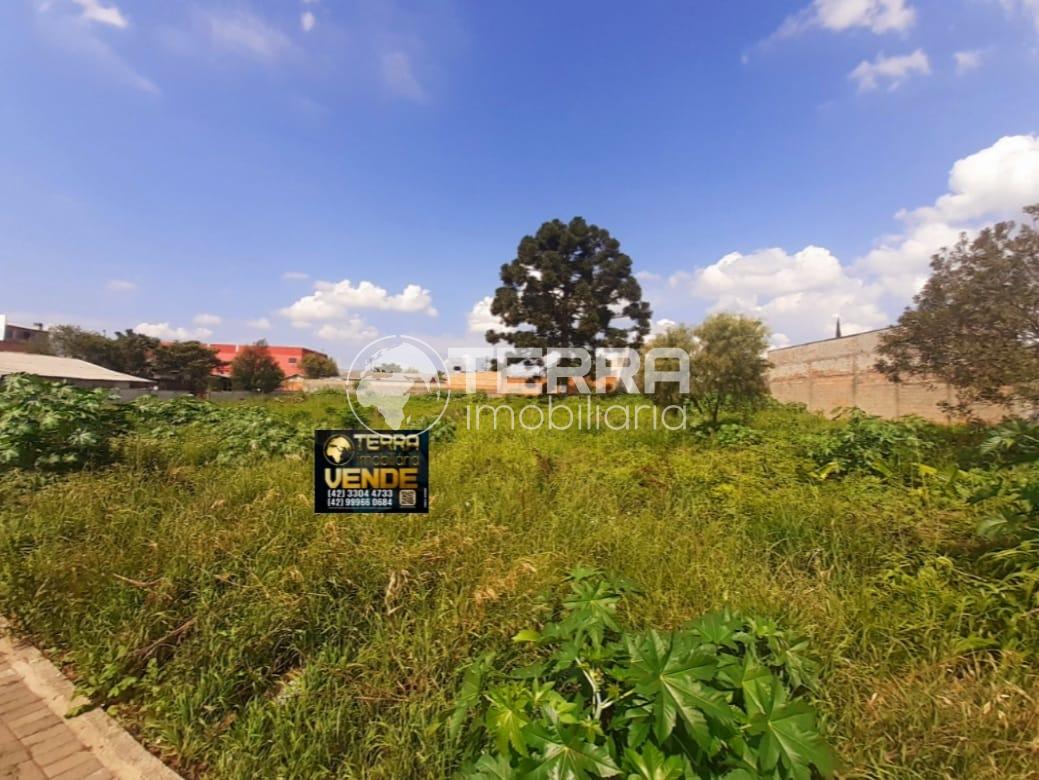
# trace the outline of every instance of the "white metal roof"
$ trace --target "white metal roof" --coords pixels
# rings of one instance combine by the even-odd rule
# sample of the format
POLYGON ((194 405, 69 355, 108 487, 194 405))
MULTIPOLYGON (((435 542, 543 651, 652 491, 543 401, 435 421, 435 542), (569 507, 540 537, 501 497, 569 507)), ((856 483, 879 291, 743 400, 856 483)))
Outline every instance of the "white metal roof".
POLYGON ((111 382, 125 382, 141 384, 152 384, 153 380, 143 379, 111 370, 82 360, 29 353, 0 351, 0 377, 10 374, 23 373, 50 379, 62 379, 111 382))

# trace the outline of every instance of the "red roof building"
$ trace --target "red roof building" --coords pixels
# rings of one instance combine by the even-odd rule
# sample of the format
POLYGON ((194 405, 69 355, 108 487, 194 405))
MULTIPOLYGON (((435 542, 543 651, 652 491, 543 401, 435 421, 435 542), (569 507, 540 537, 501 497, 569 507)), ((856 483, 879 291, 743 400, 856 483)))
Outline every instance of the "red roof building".
MULTIPOLYGON (((268 349, 271 355, 278 363, 287 378, 297 374, 303 374, 302 361, 304 356, 309 354, 327 357, 324 353, 302 347, 280 346, 269 345, 268 349)), ((230 376, 230 363, 241 349, 249 345, 227 344, 208 344, 209 347, 216 350, 218 359, 223 361, 223 365, 214 370, 214 374, 222 376, 230 376)))

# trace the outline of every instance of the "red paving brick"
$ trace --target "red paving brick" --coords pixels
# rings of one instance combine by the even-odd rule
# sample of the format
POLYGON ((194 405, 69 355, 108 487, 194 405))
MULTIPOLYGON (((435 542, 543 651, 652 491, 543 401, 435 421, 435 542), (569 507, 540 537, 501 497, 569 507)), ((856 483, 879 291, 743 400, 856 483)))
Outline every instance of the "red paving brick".
POLYGON ((94 756, 87 750, 73 731, 40 699, 25 685, 7 663, 0 661, 0 780, 42 780, 59 777, 65 780, 87 777, 102 772, 103 768, 94 756))

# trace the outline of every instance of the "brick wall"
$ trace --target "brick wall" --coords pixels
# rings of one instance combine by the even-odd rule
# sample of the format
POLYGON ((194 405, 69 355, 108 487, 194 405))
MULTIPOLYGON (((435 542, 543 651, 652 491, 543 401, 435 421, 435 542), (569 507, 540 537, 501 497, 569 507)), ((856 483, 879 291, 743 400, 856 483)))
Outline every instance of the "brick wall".
MULTIPOLYGON (((768 356, 773 365, 769 375, 769 383, 773 396, 779 401, 803 403, 811 410, 829 413, 842 407, 857 407, 869 413, 888 418, 915 415, 934 421, 947 422, 949 418, 938 405, 941 401, 955 401, 955 395, 949 387, 942 383, 932 385, 922 380, 893 384, 873 368, 877 358, 876 351, 883 329, 844 337, 809 343, 770 351, 768 356)), ((985 407, 975 409, 976 415, 985 420, 998 420, 1006 414, 1002 408, 985 407)))

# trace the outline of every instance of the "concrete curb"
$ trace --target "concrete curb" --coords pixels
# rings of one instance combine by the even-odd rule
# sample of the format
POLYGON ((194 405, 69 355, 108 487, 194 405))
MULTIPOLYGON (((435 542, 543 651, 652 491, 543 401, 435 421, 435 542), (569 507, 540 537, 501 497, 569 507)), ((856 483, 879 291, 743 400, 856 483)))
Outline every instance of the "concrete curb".
POLYGON ((14 638, 6 621, 0 618, 0 657, 6 657, 11 667, 16 670, 25 685, 55 713, 104 767, 120 780, 180 780, 180 776, 150 753, 102 709, 96 708, 72 718, 64 717, 71 709, 86 703, 85 699, 76 696, 73 683, 64 677, 59 670, 32 645, 14 638))

